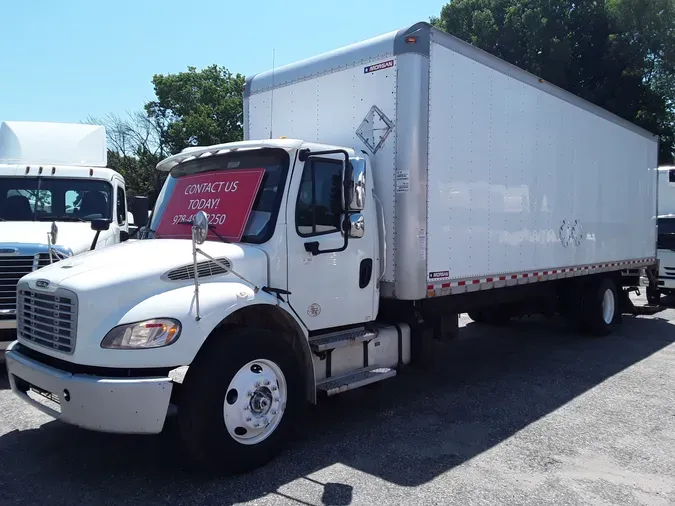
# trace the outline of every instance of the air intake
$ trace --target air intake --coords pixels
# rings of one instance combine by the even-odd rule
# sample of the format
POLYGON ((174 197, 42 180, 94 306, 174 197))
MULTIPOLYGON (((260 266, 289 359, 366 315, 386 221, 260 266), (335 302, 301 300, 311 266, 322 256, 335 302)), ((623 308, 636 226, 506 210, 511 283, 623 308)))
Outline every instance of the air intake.
MULTIPOLYGON (((218 258, 218 261, 228 268, 224 267, 211 260, 199 262, 197 264, 197 270, 199 278, 203 278, 228 273, 231 266, 230 260, 226 258, 218 258)), ((161 277, 174 281, 190 280, 194 279, 194 264, 189 264, 184 266, 174 269, 166 273, 161 277)))

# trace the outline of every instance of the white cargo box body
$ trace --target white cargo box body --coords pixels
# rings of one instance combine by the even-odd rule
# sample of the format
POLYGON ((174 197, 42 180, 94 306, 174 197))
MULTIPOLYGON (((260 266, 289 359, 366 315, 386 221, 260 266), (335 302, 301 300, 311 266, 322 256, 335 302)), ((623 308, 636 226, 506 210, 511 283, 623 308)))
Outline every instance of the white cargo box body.
POLYGON ((45 122, 6 121, 0 124, 0 164, 24 164, 33 165, 38 164, 68 166, 93 167, 107 167, 106 132, 104 126, 85 124, 45 122))
POLYGON ((384 204, 388 243, 383 295, 407 300, 539 281, 651 263, 656 253, 657 137, 620 118, 423 22, 416 25, 249 78, 244 93, 244 122, 246 139, 266 138, 282 136, 351 147, 369 152, 372 160, 376 192, 384 204))

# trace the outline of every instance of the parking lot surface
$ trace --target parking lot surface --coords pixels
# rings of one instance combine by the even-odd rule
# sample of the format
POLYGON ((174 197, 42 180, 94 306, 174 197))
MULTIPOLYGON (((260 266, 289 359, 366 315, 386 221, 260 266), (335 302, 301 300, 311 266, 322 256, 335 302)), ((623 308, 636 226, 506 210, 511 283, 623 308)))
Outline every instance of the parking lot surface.
POLYGON ((205 476, 186 469, 174 419, 159 436, 121 436, 87 432, 55 421, 19 400, 9 390, 4 365, 0 364, 0 504, 73 505, 217 505, 233 504, 428 505, 520 504, 675 505, 675 309, 668 309, 653 316, 627 317, 614 334, 606 338, 586 338, 575 335, 558 322, 535 319, 518 320, 503 328, 480 326, 463 317, 459 339, 437 347, 436 362, 428 371, 412 369, 380 384, 332 398, 311 409, 299 436, 278 459, 254 473, 232 477, 205 476))

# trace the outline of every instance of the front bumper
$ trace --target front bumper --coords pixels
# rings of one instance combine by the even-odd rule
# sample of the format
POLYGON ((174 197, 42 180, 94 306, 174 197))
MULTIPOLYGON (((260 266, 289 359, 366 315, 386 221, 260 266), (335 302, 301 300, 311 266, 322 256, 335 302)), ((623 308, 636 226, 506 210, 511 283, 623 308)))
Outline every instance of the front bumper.
POLYGON ((173 384, 170 377, 112 378, 73 374, 43 364, 26 356, 15 350, 17 342, 12 342, 5 353, 7 370, 12 391, 21 398, 41 411, 64 422, 87 429, 103 432, 137 434, 155 434, 162 431, 167 415, 173 384), (28 395, 29 390, 33 397, 39 398, 42 403, 28 395))
MULTIPOLYGON (((0 362, 4 362, 4 352, 8 347, 16 338, 16 333, 14 330, 3 328, 5 327, 0 326, 0 362)), ((0 319, 0 323, 2 322, 0 319)))
POLYGON ((17 328, 17 320, 15 319, 0 319, 0 330, 15 329, 17 328))

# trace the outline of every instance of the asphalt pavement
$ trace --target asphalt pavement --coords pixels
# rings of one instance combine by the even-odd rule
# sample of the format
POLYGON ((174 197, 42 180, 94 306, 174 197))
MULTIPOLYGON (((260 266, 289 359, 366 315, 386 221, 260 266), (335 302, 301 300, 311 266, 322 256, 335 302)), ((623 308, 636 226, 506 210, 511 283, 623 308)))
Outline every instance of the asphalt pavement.
POLYGON ((458 340, 438 346, 435 365, 426 371, 412 369, 377 385, 331 398, 309 411, 301 433, 275 462, 250 474, 231 477, 206 476, 188 470, 180 446, 174 419, 159 436, 120 436, 88 432, 54 421, 16 398, 9 389, 4 365, 0 364, 0 505, 215 505, 238 504, 265 505, 473 505, 477 504, 542 505, 675 505, 675 308, 652 316, 628 317, 611 337, 593 339, 575 335, 558 322, 534 318, 513 322, 503 329, 481 326, 464 317, 458 340))

